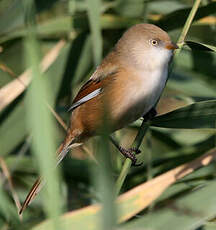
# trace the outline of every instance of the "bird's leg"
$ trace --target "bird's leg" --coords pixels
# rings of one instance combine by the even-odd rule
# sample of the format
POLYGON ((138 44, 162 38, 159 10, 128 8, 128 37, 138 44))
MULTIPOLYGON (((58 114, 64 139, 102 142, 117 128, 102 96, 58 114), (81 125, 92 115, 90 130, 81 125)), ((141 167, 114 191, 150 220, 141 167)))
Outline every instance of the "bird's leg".
POLYGON ((138 154, 142 152, 139 149, 133 148, 126 149, 120 146, 111 135, 110 138, 111 141, 118 150, 127 158, 131 159, 133 167, 134 166, 138 166, 142 165, 142 163, 138 164, 136 164, 137 159, 135 155, 136 154, 138 154))
POLYGON ((152 119, 157 115, 157 110, 156 112, 155 108, 152 108, 151 110, 144 115, 143 116, 144 120, 147 121, 151 120, 152 119))
MULTIPOLYGON (((142 152, 139 149, 133 148, 126 149, 120 146, 111 135, 110 138, 111 141, 118 150, 127 158, 131 159, 133 167, 134 166, 139 166, 143 163, 137 164, 136 163, 137 159, 135 155, 136 154, 138 154, 142 152)), ((152 108, 149 112, 144 115, 143 117, 145 121, 148 121, 152 119, 157 115, 157 110, 156 112, 155 108, 152 108)))

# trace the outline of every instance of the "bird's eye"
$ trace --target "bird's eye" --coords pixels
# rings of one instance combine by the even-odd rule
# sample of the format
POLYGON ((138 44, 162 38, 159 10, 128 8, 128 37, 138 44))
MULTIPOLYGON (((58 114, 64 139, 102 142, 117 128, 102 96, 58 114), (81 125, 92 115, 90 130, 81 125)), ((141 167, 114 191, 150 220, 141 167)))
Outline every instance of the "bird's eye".
POLYGON ((151 39, 151 44, 154 46, 158 45, 158 41, 154 39, 152 41, 151 39))

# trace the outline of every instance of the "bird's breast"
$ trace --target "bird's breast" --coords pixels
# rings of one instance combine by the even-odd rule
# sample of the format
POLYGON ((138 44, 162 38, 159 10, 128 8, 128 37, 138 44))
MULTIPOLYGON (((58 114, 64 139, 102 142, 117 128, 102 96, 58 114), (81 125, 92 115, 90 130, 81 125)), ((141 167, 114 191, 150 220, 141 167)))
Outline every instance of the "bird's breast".
POLYGON ((112 114, 116 119, 120 128, 136 120, 147 113, 157 102, 162 92, 166 82, 167 76, 167 68, 168 67, 164 68, 153 71, 144 71, 140 72, 136 71, 132 71, 130 77, 121 80, 121 75, 117 82, 116 80, 118 91, 113 86, 113 95, 109 98, 113 98, 111 100, 112 114))
POLYGON ((169 67, 165 66, 162 68, 157 68, 156 70, 152 71, 144 71, 144 72, 140 74, 139 79, 140 77, 140 87, 139 91, 137 95, 137 100, 143 102, 143 110, 144 108, 143 114, 147 113, 157 102, 160 96, 161 95, 166 83, 168 72, 168 68, 169 67))

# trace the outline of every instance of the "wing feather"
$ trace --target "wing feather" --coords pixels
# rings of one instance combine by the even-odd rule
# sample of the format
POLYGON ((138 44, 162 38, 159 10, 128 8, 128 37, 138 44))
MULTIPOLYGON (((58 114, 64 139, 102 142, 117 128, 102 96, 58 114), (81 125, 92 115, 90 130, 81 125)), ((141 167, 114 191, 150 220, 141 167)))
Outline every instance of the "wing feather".
POLYGON ((101 74, 98 70, 92 75, 96 76, 95 75, 97 71, 97 77, 93 78, 91 77, 82 87, 79 91, 73 102, 72 106, 70 107, 68 111, 72 111, 79 106, 84 103, 94 98, 99 95, 103 92, 103 90, 109 82, 110 81, 114 80, 115 74, 117 73, 117 69, 111 69, 110 72, 105 72, 107 73, 101 72, 101 74))

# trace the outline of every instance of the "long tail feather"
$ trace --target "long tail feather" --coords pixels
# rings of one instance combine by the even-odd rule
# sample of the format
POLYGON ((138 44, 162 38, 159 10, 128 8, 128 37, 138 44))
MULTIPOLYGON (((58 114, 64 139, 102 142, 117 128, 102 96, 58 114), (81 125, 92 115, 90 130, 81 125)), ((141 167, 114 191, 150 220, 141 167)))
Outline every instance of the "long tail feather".
MULTIPOLYGON (((40 176, 36 181, 32 187, 25 200, 19 212, 19 214, 20 216, 23 212, 25 210, 35 197, 40 191, 44 185, 45 183, 45 182, 40 176)), ((60 146, 58 151, 59 153, 57 157, 57 161, 56 166, 60 163, 69 151, 70 149, 78 146, 82 144, 78 143, 75 143, 73 144, 68 146, 62 145, 60 146)))
POLYGON ((42 182, 41 178, 38 178, 32 187, 23 204, 22 205, 21 209, 19 211, 19 215, 21 215, 26 208, 27 208, 30 203, 39 192, 43 185, 43 184, 40 183, 42 182))

